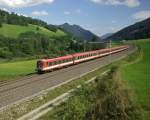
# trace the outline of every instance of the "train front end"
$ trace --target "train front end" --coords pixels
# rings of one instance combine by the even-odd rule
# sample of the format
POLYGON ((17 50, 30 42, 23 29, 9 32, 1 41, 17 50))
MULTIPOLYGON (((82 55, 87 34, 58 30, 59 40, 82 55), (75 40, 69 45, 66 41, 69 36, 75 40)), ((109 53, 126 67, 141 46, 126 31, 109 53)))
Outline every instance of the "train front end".
POLYGON ((46 63, 45 60, 38 60, 37 63, 37 69, 36 69, 38 73, 44 73, 44 68, 46 67, 45 64, 46 63))

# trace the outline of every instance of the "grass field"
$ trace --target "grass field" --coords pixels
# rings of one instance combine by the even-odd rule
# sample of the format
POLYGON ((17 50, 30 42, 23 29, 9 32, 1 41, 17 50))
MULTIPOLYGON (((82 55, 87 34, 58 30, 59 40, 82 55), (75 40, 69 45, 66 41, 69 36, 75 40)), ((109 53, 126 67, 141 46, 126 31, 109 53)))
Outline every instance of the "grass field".
POLYGON ((33 31, 31 32, 39 32, 39 33, 47 35, 51 37, 59 37, 67 35, 63 32, 64 31, 59 30, 58 29, 56 33, 48 30, 48 29, 41 27, 40 26, 38 31, 36 30, 37 26, 35 25, 21 26, 17 25, 3 24, 3 25, 0 29, 0 34, 5 36, 6 37, 11 37, 15 38, 19 36, 21 33, 29 32, 33 31))
POLYGON ((144 120, 150 120, 150 40, 145 40, 147 41, 139 41, 135 43, 138 45, 139 45, 142 51, 142 59, 139 61, 135 63, 124 66, 122 70, 122 75, 124 79, 128 81, 129 86, 133 89, 137 98, 137 103, 139 103, 144 111, 144 120))
POLYGON ((20 61, 16 62, 4 63, 0 64, 0 82, 1 80, 10 79, 16 77, 25 75, 30 74, 35 72, 36 66, 36 60, 30 60, 26 61, 20 61))

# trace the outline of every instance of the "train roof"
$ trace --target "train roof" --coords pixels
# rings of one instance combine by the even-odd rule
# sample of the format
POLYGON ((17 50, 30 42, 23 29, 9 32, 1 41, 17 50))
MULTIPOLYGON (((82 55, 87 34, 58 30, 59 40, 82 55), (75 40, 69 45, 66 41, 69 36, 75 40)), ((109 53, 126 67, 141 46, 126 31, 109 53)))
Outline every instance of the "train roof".
POLYGON ((97 52, 98 51, 89 51, 89 52, 77 53, 72 55, 74 56, 77 57, 75 56, 80 56, 90 54, 97 52))

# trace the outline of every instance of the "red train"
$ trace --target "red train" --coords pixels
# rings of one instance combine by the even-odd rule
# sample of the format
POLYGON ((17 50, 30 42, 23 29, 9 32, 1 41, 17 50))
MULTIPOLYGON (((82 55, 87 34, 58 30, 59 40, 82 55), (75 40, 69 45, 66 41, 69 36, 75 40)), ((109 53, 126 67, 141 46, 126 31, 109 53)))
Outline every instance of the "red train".
POLYGON ((72 54, 74 55, 69 55, 61 57, 50 59, 43 59, 38 61, 37 64, 37 71, 40 73, 48 71, 51 71, 55 69, 62 68, 66 66, 72 65, 86 61, 93 59, 94 59, 112 54, 128 49, 130 47, 127 45, 123 45, 125 46, 122 46, 111 48, 104 49, 93 51, 86 52, 82 53, 72 54))

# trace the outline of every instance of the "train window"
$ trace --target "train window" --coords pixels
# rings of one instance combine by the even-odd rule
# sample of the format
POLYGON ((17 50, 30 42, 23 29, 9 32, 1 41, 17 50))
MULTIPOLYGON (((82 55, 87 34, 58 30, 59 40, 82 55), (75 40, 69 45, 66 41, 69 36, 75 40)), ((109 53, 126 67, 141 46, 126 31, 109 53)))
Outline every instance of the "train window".
POLYGON ((57 61, 57 64, 61 64, 61 61, 57 61))
POLYGON ((57 61, 57 64, 60 64, 60 61, 57 61))
POLYGON ((50 62, 49 61, 48 66, 52 66, 52 63, 50 62))
POLYGON ((57 61, 56 62, 55 60, 54 65, 57 65, 57 61))
POLYGON ((65 59, 61 62, 64 63, 66 62, 66 59, 65 59))
POLYGON ((64 63, 66 62, 66 59, 65 59, 61 62, 64 63))

